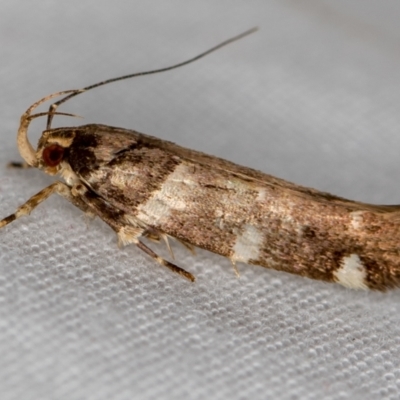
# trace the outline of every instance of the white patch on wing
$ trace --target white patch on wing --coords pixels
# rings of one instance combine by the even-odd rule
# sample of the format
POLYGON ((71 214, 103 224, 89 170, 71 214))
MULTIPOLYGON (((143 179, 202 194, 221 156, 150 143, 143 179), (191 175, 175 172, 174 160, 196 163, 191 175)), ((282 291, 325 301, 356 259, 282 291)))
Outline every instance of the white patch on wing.
MULTIPOLYGON (((134 167, 129 170, 130 171, 123 170, 124 173, 120 174, 116 173, 111 174, 110 181, 111 185, 116 187, 122 190, 124 190, 128 187, 132 187, 133 188, 135 187, 135 183, 139 176, 140 177, 141 172, 139 168, 134 167)), ((97 176, 96 179, 98 179, 97 176)))
POLYGON ((357 230, 361 228, 362 226, 363 221, 363 217, 364 211, 355 211, 350 213, 351 219, 351 225, 353 229, 357 230))
POLYGON ((188 179, 190 175, 189 167, 184 164, 179 164, 171 174, 166 179, 159 190, 155 191, 149 199, 144 204, 140 204, 137 209, 138 211, 136 217, 140 220, 150 225, 159 223, 167 220, 170 215, 172 210, 184 210, 187 204, 185 200, 190 195, 193 182, 188 179))
POLYGON ((356 289, 369 289, 365 282, 366 276, 366 272, 365 267, 357 254, 352 254, 343 258, 341 262, 341 266, 338 270, 334 272, 334 275, 338 283, 339 283, 346 287, 356 289))
POLYGON ((258 194, 256 200, 256 201, 260 202, 264 201, 267 197, 267 192, 265 188, 262 188, 258 189, 258 194))
POLYGON ((255 260, 259 259, 261 247, 262 247, 264 238, 263 237, 262 231, 261 231, 252 225, 245 225, 243 231, 237 236, 236 241, 233 247, 234 254, 230 257, 233 263, 238 262, 242 262, 247 263, 251 260, 255 260))

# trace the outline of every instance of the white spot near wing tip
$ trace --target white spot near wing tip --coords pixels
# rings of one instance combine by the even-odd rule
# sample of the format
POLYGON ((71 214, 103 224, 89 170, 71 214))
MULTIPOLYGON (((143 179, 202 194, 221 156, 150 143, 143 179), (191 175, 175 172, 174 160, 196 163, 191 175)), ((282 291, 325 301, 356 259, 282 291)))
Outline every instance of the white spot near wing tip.
POLYGON ((260 251, 262 247, 263 241, 263 235, 261 231, 252 225, 245 225, 243 230, 237 237, 233 249, 234 253, 231 258, 233 263, 238 262, 242 262, 247 263, 251 260, 255 260, 259 259, 260 251))
POLYGON ((356 289, 369 289, 365 282, 366 280, 366 272, 365 267, 357 254, 353 254, 343 257, 341 262, 341 266, 338 270, 334 272, 334 275, 338 283, 339 283, 346 287, 356 289))
POLYGON ((363 219, 363 211, 355 211, 350 213, 351 219, 351 225, 353 229, 357 230, 361 228, 362 227, 363 219))

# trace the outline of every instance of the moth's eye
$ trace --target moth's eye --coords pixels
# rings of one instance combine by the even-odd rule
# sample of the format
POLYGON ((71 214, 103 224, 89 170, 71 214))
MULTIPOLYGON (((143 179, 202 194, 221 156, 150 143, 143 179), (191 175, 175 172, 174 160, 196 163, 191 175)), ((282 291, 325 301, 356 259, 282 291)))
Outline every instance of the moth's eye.
POLYGON ((44 162, 47 166, 54 167, 56 166, 62 161, 64 153, 64 148, 57 144, 52 144, 43 149, 42 157, 44 162))

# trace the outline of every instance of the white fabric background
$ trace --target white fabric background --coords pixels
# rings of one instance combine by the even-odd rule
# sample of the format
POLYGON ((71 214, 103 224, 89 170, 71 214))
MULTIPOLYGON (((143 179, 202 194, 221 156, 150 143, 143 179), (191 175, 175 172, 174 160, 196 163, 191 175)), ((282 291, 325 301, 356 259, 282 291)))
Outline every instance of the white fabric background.
MULTIPOLYGON (((122 74, 161 67, 184 60, 229 37, 257 25, 261 31, 190 66, 169 73, 122 82, 86 94, 64 106, 63 110, 85 116, 84 123, 95 122, 130 128, 247 165, 304 185, 366 202, 399 203, 400 53, 399 2, 394 0, 256 0, 84 1, 70 0, 66 2, 2 0, 0 7, 0 119, 1 123, 0 172, 1 216, 5 216, 53 180, 36 170, 7 170, 6 162, 19 159, 15 141, 19 117, 32 102, 49 93, 82 86, 122 74)), ((387 293, 360 292, 252 266, 240 265, 241 279, 236 278, 227 260, 200 250, 194 258, 178 245, 174 247, 178 264, 196 274, 196 284, 191 284, 160 267, 134 247, 118 250, 114 233, 99 220, 86 224, 81 212, 56 196, 0 233, 0 399, 342 399, 398 399, 400 390, 400 290, 387 293)), ((36 143, 45 121, 35 121, 30 132, 36 143)), ((79 120, 56 118, 56 126, 82 124, 79 120)), ((167 256, 162 245, 156 249, 167 256)))

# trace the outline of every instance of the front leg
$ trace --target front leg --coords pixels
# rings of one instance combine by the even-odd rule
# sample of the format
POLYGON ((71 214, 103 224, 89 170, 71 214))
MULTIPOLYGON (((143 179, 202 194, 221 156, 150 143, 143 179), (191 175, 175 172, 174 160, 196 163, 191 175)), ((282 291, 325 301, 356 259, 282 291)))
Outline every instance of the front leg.
POLYGON ((56 193, 65 198, 79 208, 85 212, 90 213, 89 209, 85 203, 81 199, 76 197, 72 195, 70 187, 63 182, 57 181, 42 190, 33 196, 25 203, 21 206, 12 214, 8 216, 0 221, 0 228, 5 226, 19 218, 25 215, 29 215, 36 207, 48 198, 53 194, 56 193))

